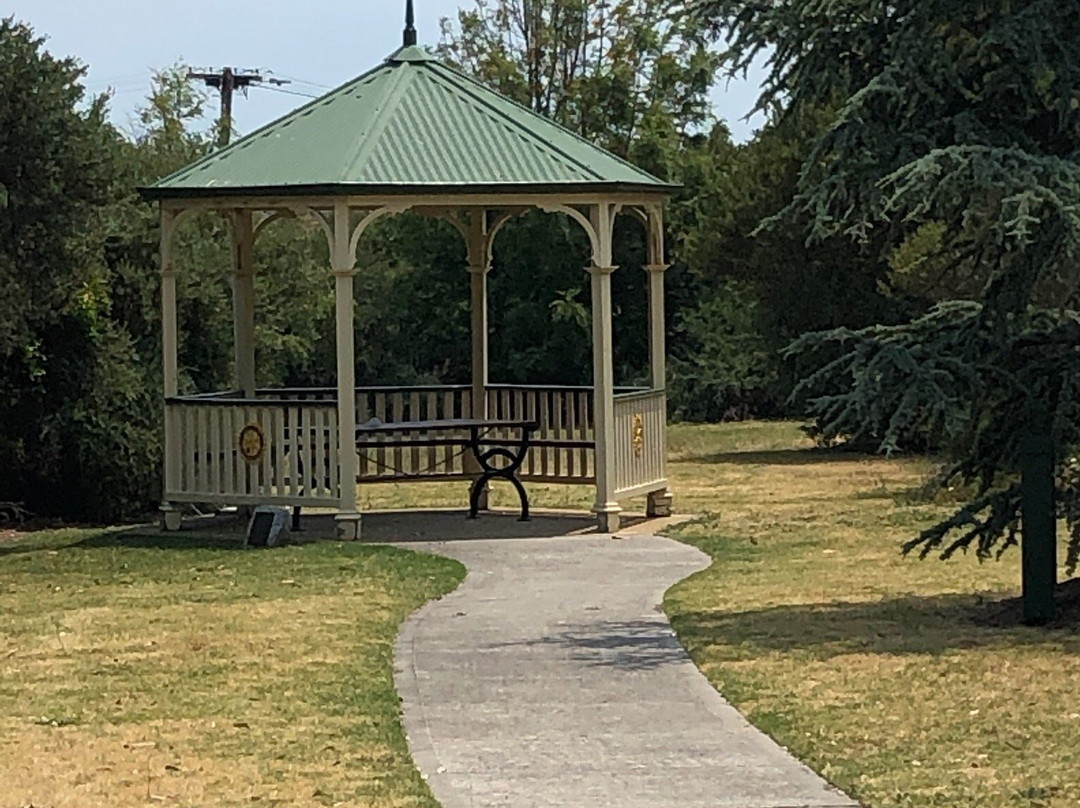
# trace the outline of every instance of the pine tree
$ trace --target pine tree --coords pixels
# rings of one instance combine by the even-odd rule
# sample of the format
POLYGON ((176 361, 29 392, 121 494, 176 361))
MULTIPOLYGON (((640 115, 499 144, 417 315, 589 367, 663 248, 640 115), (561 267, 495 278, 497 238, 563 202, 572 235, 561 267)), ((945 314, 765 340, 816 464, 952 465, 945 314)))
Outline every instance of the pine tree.
POLYGON ((728 62, 738 70, 758 54, 769 53, 771 72, 759 105, 782 118, 830 106, 839 111, 804 162, 796 199, 771 225, 798 226, 813 240, 845 234, 873 256, 920 275, 917 286, 936 307, 907 325, 809 335, 790 349, 804 361, 820 360, 802 386, 822 438, 871 437, 885 451, 929 445, 940 446, 950 459, 942 482, 972 484, 976 493, 965 507, 909 544, 907 549, 949 555, 972 546, 984 557, 1018 544, 1022 526, 1020 469, 1031 437, 1049 436, 1056 456, 1056 514, 1066 520, 1070 533, 1069 569, 1080 561, 1080 501, 1076 457, 1080 441, 1080 317, 1076 314, 1080 261, 1080 4, 1041 0, 796 0, 752 3, 712 0, 697 5, 729 43, 728 62))

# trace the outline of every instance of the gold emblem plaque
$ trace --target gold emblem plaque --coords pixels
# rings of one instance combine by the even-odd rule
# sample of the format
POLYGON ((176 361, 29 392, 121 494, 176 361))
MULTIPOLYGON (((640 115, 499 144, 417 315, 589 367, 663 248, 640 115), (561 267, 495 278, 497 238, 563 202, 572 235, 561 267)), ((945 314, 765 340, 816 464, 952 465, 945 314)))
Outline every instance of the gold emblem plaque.
POLYGON ((255 424, 249 424, 243 428, 239 436, 239 449, 244 460, 250 463, 257 463, 262 457, 265 450, 265 437, 260 427, 255 424))
POLYGON ((643 415, 639 413, 634 415, 632 421, 632 444, 635 457, 640 458, 643 456, 645 447, 645 432, 643 415))

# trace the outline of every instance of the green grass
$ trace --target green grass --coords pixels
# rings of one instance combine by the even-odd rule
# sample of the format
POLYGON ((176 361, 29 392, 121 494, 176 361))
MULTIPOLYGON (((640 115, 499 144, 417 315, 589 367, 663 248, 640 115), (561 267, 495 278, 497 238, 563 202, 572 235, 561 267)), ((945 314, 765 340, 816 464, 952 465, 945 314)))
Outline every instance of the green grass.
MULTIPOLYGON (((191 533, 165 538, 154 531, 62 531, 0 540, 0 806, 259 805, 435 808, 408 755, 392 680, 392 648, 399 625, 416 607, 455 588, 465 572, 456 562, 379 547, 328 543, 248 552, 220 535, 191 533)), ((793 423, 755 423, 719 426, 672 426, 670 475, 679 510, 705 515, 676 534, 714 557, 713 567, 669 591, 665 606, 678 633, 708 678, 756 724, 870 808, 1077 808, 1080 804, 1080 638, 1075 629, 994 628, 984 620, 989 604, 1018 593, 1018 553, 992 564, 962 556, 949 563, 901 557, 899 545, 949 509, 915 495, 933 466, 925 460, 889 460, 815 451, 793 423)), ((361 488, 366 507, 463 506, 463 486, 449 485, 361 488)), ((539 507, 588 507, 588 488, 532 488, 539 507)), ((496 504, 516 505, 511 491, 496 487, 496 504)))
POLYGON ((753 721, 821 773, 871 808, 1075 808, 1080 805, 1080 637, 1074 629, 994 628, 984 619, 998 600, 1018 594, 1019 552, 986 564, 965 556, 946 562, 902 557, 900 545, 949 509, 913 496, 932 468, 925 460, 890 460, 814 451, 793 423, 760 423, 713 427, 674 427, 671 476, 681 507, 709 514, 674 535, 712 555, 713 567, 670 590, 665 605, 678 634, 708 678, 753 721))
POLYGON ((419 606, 454 589, 465 573, 457 562, 388 548, 328 543, 246 552, 235 541, 197 532, 166 538, 154 531, 63 531, 0 539, 0 806, 122 806, 155 803, 189 806, 289 805, 436 806, 407 753, 392 676, 392 647, 400 623, 419 606))

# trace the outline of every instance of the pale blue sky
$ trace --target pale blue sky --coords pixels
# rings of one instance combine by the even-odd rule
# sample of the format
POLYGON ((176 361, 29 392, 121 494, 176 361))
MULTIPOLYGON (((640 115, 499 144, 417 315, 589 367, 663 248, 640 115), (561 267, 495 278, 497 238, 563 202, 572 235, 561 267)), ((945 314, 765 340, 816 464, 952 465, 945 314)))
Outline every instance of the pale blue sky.
MULTIPOLYGON (((237 97, 234 110, 237 129, 246 133, 284 114, 308 99, 291 93, 318 95, 373 67, 400 44, 405 0, 180 0, 7 0, 0 14, 14 16, 48 37, 48 49, 58 55, 73 55, 89 65, 87 85, 94 92, 114 88, 114 120, 129 129, 134 109, 146 95, 151 70, 181 60, 193 66, 257 68, 294 81, 280 92, 252 88, 249 98, 237 97)), ((760 74, 748 81, 723 82, 713 92, 716 116, 727 120, 737 140, 746 140, 761 121, 741 121, 754 104, 760 74)), ((439 19, 454 15, 460 6, 472 7, 472 0, 415 0, 420 43, 434 45, 440 37, 439 19)))

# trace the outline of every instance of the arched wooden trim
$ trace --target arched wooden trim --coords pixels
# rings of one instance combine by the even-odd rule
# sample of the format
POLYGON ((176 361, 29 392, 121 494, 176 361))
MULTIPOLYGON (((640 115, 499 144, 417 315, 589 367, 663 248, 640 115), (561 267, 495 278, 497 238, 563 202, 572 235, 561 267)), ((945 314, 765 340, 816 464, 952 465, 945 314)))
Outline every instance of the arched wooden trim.
POLYGON ((665 244, 663 218, 663 208, 659 205, 644 205, 642 206, 619 206, 616 211, 616 215, 623 214, 628 215, 642 225, 645 231, 647 239, 647 253, 646 266, 661 266, 664 262, 665 244))
POLYGON ((296 214, 290 210, 279 210, 271 212, 262 212, 258 218, 253 228, 254 241, 257 241, 265 229, 276 222, 288 219, 297 219, 296 214))
POLYGON ((461 215, 462 211, 454 211, 441 210, 427 213, 431 217, 450 223, 462 236, 467 241, 469 237, 469 223, 462 220, 461 215))
POLYGON ((466 242, 469 267, 474 268, 490 269, 495 238, 508 222, 524 214, 529 208, 522 208, 503 209, 471 208, 457 211, 439 210, 426 212, 426 215, 443 220, 454 226, 466 242), (488 218, 491 213, 496 214, 493 221, 488 218), (469 214, 468 220, 463 217, 464 212, 469 214))
POLYGON ((329 248, 333 254, 334 245, 333 216, 332 211, 328 214, 306 206, 298 205, 288 209, 294 218, 307 218, 314 221, 320 228, 323 232, 327 240, 329 248))
POLYGON ((550 213, 563 213, 578 223, 585 231, 589 238, 594 264, 601 265, 603 261, 601 246, 602 241, 600 232, 591 219, 580 211, 570 206, 558 204, 544 205, 540 209, 550 213))
POLYGON ((462 237, 466 245, 468 265, 471 269, 486 264, 483 260, 477 256, 477 252, 483 249, 478 243, 480 239, 477 235, 477 229, 482 231, 488 210, 484 208, 471 208, 460 210, 435 209, 420 212, 432 218, 447 222, 453 226, 462 237), (469 214, 468 220, 463 216, 464 212, 469 214))
POLYGON ((349 253, 355 261, 356 252, 364 232, 374 223, 384 217, 403 213, 415 206, 411 204, 402 204, 382 207, 377 209, 361 211, 361 215, 352 232, 349 243, 349 253))
POLYGON ((160 245, 162 264, 162 271, 173 271, 172 259, 175 237, 181 225, 189 218, 196 214, 205 212, 213 209, 208 207, 197 207, 178 209, 163 208, 161 212, 161 236, 160 245))
POLYGON ((649 224, 649 216, 642 208, 634 206, 625 206, 618 209, 617 214, 624 214, 636 220, 644 227, 648 230, 649 224))
POLYGON ((503 211, 499 213, 491 223, 485 222, 487 229, 486 238, 485 257, 489 265, 493 258, 493 250, 495 241, 500 232, 510 221, 523 215, 528 209, 517 209, 512 211, 503 211))

